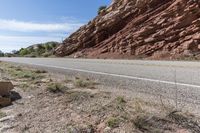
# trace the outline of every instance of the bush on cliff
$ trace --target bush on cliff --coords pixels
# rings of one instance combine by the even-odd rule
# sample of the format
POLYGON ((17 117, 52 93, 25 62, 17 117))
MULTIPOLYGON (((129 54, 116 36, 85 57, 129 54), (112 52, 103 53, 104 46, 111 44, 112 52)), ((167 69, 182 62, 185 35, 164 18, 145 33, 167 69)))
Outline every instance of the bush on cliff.
POLYGON ((108 7, 106 6, 100 6, 98 10, 98 14, 99 14, 104 11, 106 11, 104 10, 108 7))

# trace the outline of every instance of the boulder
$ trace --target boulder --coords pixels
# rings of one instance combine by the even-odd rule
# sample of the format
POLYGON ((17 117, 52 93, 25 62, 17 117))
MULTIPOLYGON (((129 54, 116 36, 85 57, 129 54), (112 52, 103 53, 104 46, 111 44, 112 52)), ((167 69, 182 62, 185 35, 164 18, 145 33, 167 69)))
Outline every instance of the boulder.
POLYGON ((10 92, 14 87, 12 83, 10 82, 0 82, 0 106, 7 106, 11 104, 10 92))
POLYGON ((14 87, 12 83, 10 82, 0 82, 0 96, 8 95, 11 90, 15 88, 14 87))
POLYGON ((11 98, 7 97, 0 97, 0 106, 3 107, 10 105, 12 103, 11 98))

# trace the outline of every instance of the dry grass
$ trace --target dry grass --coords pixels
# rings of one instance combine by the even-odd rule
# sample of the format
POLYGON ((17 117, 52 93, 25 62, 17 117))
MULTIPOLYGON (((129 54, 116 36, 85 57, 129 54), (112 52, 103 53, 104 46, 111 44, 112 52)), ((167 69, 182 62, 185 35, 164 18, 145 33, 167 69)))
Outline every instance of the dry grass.
POLYGON ((48 85, 47 90, 52 93, 61 93, 59 92, 64 93, 67 88, 64 86, 62 85, 64 84, 58 83, 52 83, 48 85))
POLYGON ((198 122, 198 120, 196 120, 194 116, 190 115, 187 114, 179 111, 173 111, 166 116, 173 121, 175 123, 182 126, 184 128, 189 129, 193 132, 195 132, 199 133, 200 131, 200 126, 198 122))
POLYGON ((169 114, 165 114, 165 116, 158 116, 154 114, 150 113, 146 113, 140 114, 132 120, 134 125, 139 131, 149 133, 153 133, 169 132, 176 132, 177 129, 185 129, 190 132, 198 133, 200 132, 200 128, 199 123, 195 120, 194 116, 193 118, 190 118, 190 116, 186 115, 185 116, 183 112, 179 112, 173 111, 169 114))
POLYGON ((96 83, 92 81, 91 81, 88 79, 85 80, 85 79, 76 78, 74 81, 74 83, 75 87, 82 88, 92 88, 90 89, 95 88, 96 83))

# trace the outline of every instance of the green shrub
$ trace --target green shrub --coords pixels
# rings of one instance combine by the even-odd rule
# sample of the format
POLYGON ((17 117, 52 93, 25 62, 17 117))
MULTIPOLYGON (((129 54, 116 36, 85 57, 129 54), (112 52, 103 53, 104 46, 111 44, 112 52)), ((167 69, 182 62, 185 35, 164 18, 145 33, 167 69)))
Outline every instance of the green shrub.
POLYGON ((104 12, 107 7, 108 6, 106 6, 100 6, 98 10, 98 14, 100 14, 103 10, 104 12))
POLYGON ((110 118, 109 119, 107 122, 108 127, 113 128, 115 128, 119 126, 120 120, 121 119, 117 118, 112 117, 110 118))
POLYGON ((47 88, 48 91, 52 93, 57 93, 62 92, 63 94, 65 87, 66 86, 64 86, 60 83, 51 83, 47 88))
POLYGON ((36 50, 37 55, 41 55, 46 52, 45 47, 41 44, 39 44, 37 49, 36 50))
POLYGON ((85 81, 80 79, 77 79, 75 82, 75 86, 78 87, 83 87, 83 88, 88 86, 88 82, 85 81))
POLYGON ((124 97, 120 96, 116 98, 117 102, 120 104, 126 103, 126 99, 125 101, 124 97))
POLYGON ((20 56, 24 56, 30 54, 30 51, 27 49, 22 48, 22 50, 21 48, 19 52, 20 56))

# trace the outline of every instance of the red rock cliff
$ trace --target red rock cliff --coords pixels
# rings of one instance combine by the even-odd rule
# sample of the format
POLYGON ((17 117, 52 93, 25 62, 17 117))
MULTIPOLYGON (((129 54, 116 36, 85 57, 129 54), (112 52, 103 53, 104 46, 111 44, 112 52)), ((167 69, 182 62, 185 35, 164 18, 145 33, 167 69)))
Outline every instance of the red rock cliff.
POLYGON ((65 40, 64 40, 63 44, 56 49, 56 54, 59 56, 71 55, 77 57, 102 58, 131 58, 138 57, 159 59, 164 58, 178 58, 188 56, 196 57, 198 58, 200 54, 200 8, 198 0, 115 0, 108 8, 86 25, 82 27, 65 40))

